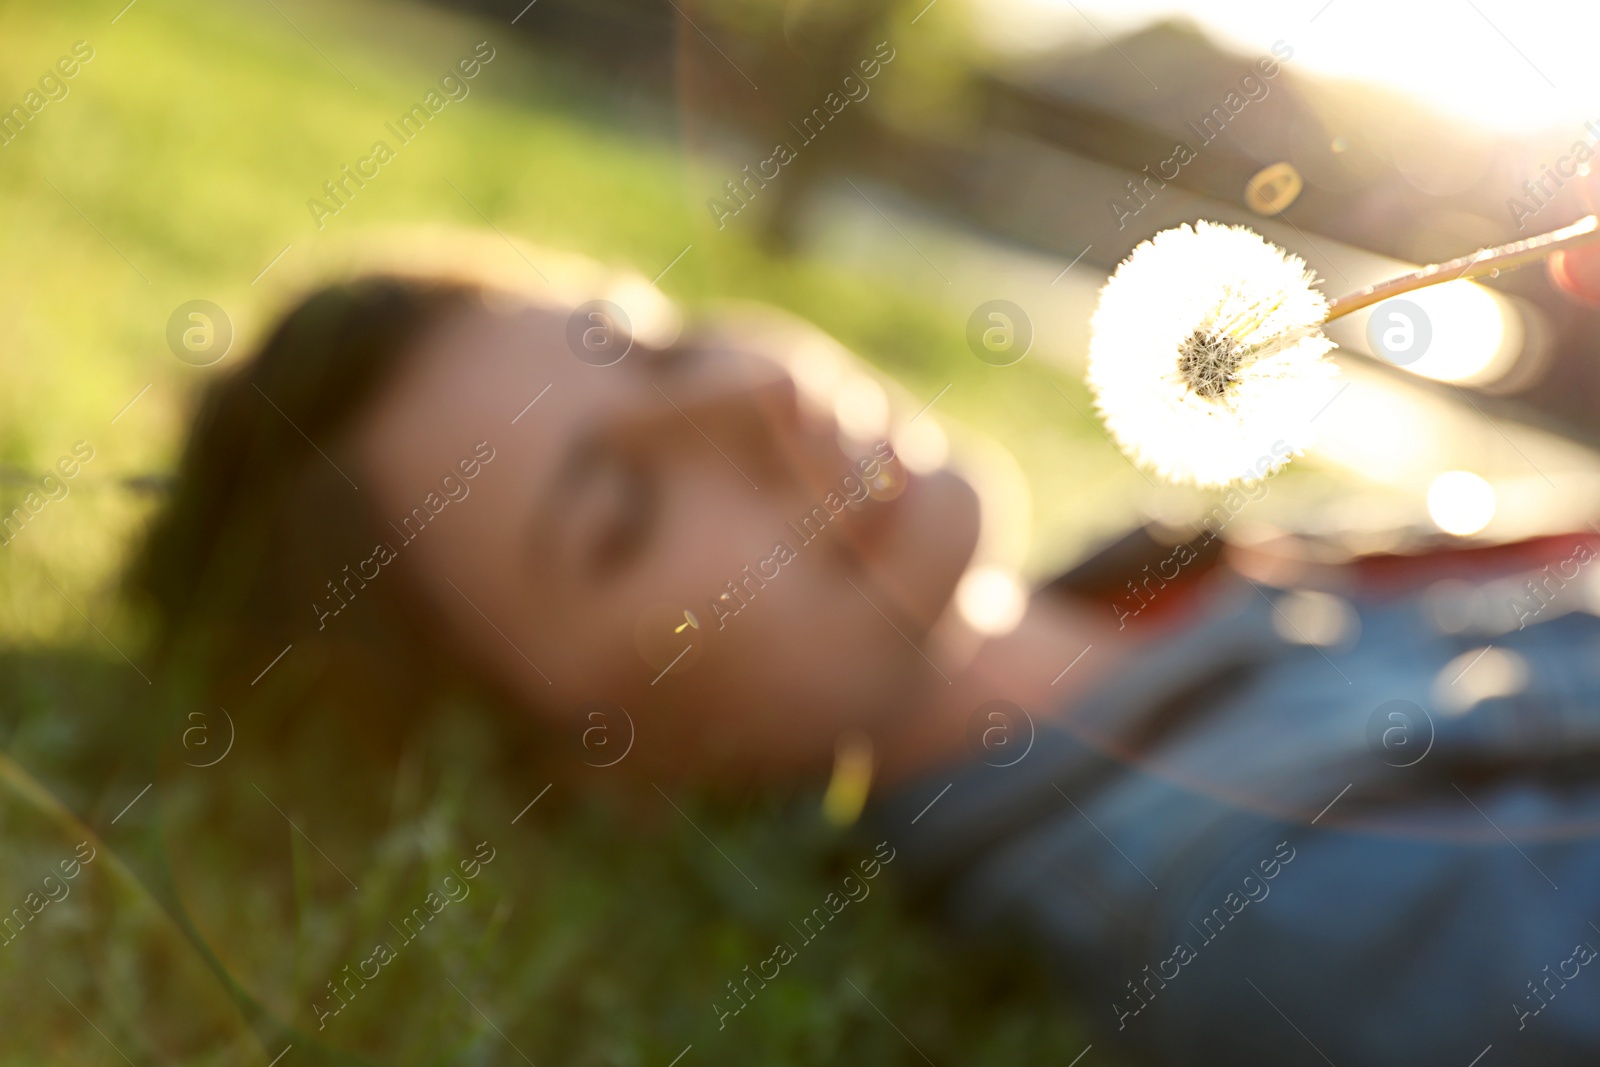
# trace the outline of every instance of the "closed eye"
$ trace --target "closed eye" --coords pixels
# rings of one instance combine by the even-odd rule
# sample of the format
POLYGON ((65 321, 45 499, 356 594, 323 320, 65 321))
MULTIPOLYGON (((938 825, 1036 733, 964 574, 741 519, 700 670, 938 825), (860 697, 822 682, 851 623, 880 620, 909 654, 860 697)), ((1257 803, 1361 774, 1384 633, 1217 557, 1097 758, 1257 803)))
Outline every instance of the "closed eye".
POLYGON ((600 445, 591 455, 582 479, 581 536, 583 540, 583 568, 593 579, 602 580, 619 575, 642 555, 654 530, 660 503, 654 473, 637 457, 627 456, 611 446, 600 445))

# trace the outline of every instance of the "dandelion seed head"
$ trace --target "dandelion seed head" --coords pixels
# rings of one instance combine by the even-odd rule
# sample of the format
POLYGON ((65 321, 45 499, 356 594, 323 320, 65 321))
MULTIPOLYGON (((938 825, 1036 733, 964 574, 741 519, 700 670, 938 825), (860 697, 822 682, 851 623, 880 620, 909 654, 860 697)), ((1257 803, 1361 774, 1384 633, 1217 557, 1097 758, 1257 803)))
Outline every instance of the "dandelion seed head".
POLYGON ((1197 328, 1190 337, 1178 344, 1178 372, 1190 389, 1209 400, 1219 400, 1225 397, 1230 387, 1239 383, 1238 373, 1244 362, 1244 348, 1228 334, 1205 328, 1197 328))
POLYGON ((1248 229, 1201 222, 1164 231, 1135 248, 1104 287, 1091 327, 1088 381, 1109 433, 1134 462, 1176 482, 1216 487, 1273 473, 1312 441, 1312 419, 1332 394, 1329 384, 1338 369, 1325 356, 1334 346, 1320 331, 1328 306, 1306 264, 1248 229))

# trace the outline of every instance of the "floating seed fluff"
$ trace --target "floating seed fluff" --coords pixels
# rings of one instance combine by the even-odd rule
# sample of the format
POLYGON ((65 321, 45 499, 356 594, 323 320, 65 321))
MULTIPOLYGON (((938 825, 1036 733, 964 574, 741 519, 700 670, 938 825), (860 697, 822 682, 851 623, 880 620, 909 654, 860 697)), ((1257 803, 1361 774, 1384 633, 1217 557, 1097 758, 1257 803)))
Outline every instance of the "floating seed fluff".
POLYGON ((1328 305, 1304 262, 1247 229, 1202 222, 1166 230, 1136 247, 1104 286, 1092 323, 1087 380, 1109 433, 1130 459, 1174 482, 1216 487, 1271 474, 1312 442, 1313 420, 1334 394, 1335 365, 1325 357, 1334 346, 1321 332, 1328 305))

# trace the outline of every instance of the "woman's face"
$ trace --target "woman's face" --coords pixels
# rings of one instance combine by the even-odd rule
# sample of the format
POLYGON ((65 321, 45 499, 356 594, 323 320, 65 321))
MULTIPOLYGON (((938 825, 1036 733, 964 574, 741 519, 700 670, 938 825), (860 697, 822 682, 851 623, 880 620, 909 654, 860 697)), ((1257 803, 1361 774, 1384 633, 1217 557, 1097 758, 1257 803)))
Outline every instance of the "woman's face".
POLYGON ((358 442, 370 504, 450 641, 539 714, 556 718, 580 759, 598 766, 629 752, 636 766, 734 772, 808 769, 828 760, 842 731, 872 730, 913 709, 926 686, 946 684, 919 648, 948 605, 977 539, 977 498, 954 474, 911 475, 883 441, 844 442, 832 414, 802 399, 782 363, 735 336, 705 336, 655 350, 636 340, 624 359, 603 368, 582 361, 568 348, 566 313, 526 305, 476 308, 454 315, 425 337, 362 427, 358 442))

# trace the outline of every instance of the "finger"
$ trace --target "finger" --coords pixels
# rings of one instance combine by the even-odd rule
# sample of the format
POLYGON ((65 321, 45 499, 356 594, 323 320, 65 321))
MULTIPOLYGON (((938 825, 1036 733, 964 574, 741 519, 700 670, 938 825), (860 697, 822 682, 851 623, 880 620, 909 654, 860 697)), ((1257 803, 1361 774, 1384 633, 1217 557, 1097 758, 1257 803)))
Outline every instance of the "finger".
POLYGON ((1600 246, 1590 246, 1557 252, 1548 259, 1547 267, 1550 278, 1557 288, 1577 302, 1591 306, 1600 307, 1600 246))

